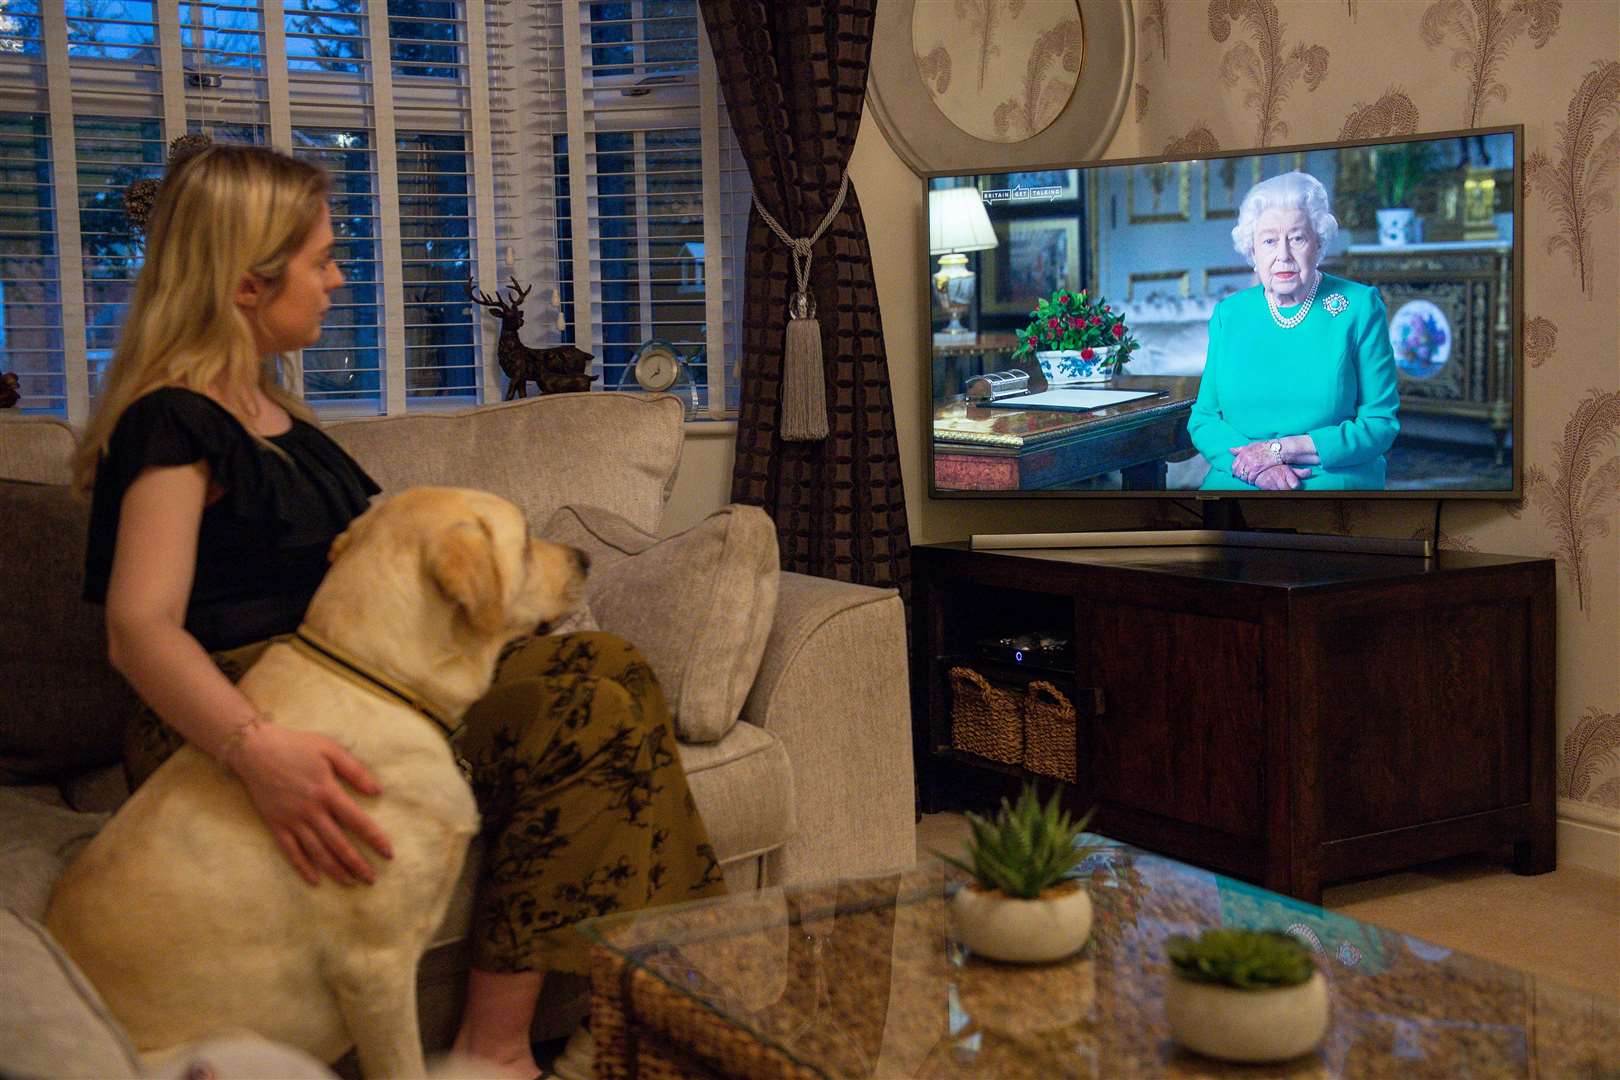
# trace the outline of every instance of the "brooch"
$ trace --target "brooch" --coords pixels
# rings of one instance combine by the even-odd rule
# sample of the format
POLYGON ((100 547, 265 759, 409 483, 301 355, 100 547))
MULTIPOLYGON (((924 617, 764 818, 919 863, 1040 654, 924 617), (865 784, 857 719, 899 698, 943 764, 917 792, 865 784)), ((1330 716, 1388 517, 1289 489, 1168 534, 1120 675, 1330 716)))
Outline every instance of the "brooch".
POLYGON ((1324 307, 1331 315, 1336 316, 1345 311, 1349 307, 1347 298, 1342 294, 1334 292, 1324 299, 1324 307))

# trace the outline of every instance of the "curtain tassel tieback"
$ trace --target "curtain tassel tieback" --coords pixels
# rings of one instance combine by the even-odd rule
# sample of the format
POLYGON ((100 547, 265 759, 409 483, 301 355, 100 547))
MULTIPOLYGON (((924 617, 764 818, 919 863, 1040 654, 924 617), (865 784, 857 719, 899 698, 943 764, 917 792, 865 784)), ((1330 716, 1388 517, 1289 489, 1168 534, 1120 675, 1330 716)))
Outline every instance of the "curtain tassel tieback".
POLYGON ((785 344, 779 434, 783 441, 819 441, 829 434, 821 335, 815 299, 808 289, 813 245, 821 238, 843 206, 849 183, 846 172, 830 208, 812 235, 807 237, 792 238, 755 195, 754 203, 767 225, 790 250, 798 288, 789 299, 785 344))

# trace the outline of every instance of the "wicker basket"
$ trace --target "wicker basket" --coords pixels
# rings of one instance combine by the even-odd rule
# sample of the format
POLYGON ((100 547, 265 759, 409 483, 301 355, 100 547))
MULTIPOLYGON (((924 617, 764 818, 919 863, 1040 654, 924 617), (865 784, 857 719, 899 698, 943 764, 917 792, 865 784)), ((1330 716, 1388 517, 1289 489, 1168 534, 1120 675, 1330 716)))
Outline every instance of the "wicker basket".
POLYGON ((952 691, 951 714, 951 741, 955 748, 989 759, 1009 764, 1020 764, 1024 751, 1023 699, 1019 694, 992 686, 981 674, 966 666, 957 666, 950 669, 949 676, 952 691))
POLYGON ((1077 781, 1077 724, 1075 707, 1051 682, 1036 680, 1029 684, 1023 705, 1025 737, 1022 765, 1029 771, 1071 783, 1077 781))

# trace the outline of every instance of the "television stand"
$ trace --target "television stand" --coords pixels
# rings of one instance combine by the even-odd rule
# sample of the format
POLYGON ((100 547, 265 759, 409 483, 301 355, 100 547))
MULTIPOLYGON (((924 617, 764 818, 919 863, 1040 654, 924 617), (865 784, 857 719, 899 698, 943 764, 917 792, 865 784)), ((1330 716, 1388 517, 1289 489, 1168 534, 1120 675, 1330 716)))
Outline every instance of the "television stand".
POLYGON ((1170 548, 1152 558, 1134 550, 973 550, 960 541, 914 547, 912 615, 915 756, 923 809, 990 809, 1032 776, 1065 778, 1064 803, 1077 814, 1097 806, 1096 831, 1317 903, 1323 885, 1477 850, 1502 855, 1522 874, 1552 870, 1555 856, 1554 569, 1553 560, 1444 550, 1427 559, 1246 548, 1170 548), (973 670, 1000 695, 987 721, 957 708, 952 669, 973 670), (986 643, 1033 631, 1066 641, 1068 648, 1016 663, 986 643), (955 730, 962 723, 1014 724, 993 740, 995 761, 968 748, 987 745, 955 730), (1054 768, 1049 750, 1065 729, 1054 687, 1072 726, 1066 768, 1054 768), (1039 724, 1022 725, 1033 682, 1041 682, 1039 724))
POLYGON ((1204 524, 1202 528, 1159 530, 1129 530, 1010 534, 972 534, 969 547, 978 550, 1216 546, 1261 548, 1354 553, 1429 558, 1435 554, 1431 539, 1378 538, 1249 529, 1238 501, 1233 498, 1198 496, 1204 524))

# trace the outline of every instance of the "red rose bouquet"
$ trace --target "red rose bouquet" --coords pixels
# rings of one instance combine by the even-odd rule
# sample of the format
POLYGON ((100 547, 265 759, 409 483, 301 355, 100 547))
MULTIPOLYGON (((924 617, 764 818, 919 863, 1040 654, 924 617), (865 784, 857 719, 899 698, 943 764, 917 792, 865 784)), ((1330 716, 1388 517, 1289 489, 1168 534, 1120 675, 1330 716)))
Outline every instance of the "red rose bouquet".
POLYGON ((1019 345, 1013 356, 1020 359, 1038 352, 1068 350, 1080 351, 1083 360, 1091 360, 1086 351, 1111 346, 1116 347, 1117 363, 1123 366, 1139 344, 1128 328, 1122 315, 1113 312, 1110 304, 1084 290, 1059 289, 1048 299, 1039 300, 1027 326, 1015 332, 1019 345))

